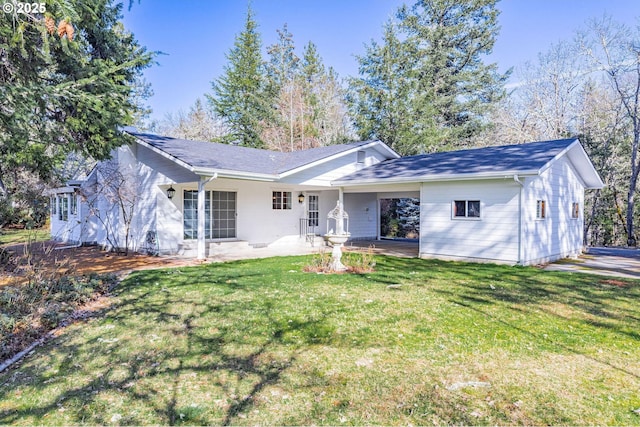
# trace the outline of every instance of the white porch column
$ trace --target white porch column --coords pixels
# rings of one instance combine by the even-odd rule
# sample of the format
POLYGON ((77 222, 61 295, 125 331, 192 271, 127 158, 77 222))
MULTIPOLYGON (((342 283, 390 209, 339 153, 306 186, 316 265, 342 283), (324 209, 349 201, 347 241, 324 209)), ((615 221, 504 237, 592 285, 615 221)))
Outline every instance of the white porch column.
POLYGON ((206 258, 205 220, 205 190, 206 184, 217 178, 217 173, 213 176, 201 176, 198 185, 197 210, 197 259, 202 260, 206 258))
MULTIPOLYGON (((344 190, 343 186, 338 188, 339 193, 338 196, 338 200, 339 204, 343 211, 344 211, 345 208, 344 203, 344 190)), ((340 219, 336 221, 336 234, 340 234, 344 233, 344 220, 345 219, 341 218, 340 219)))

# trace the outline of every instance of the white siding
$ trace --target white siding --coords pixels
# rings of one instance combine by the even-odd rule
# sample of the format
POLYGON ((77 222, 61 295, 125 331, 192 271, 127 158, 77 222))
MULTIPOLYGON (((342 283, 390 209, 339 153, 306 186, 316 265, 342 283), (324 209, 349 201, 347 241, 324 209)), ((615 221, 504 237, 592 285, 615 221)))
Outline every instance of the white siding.
POLYGON ((578 255, 583 250, 584 204, 584 188, 567 158, 563 157, 558 160, 548 169, 538 177, 525 182, 525 194, 523 210, 524 236, 524 257, 527 264, 534 264, 552 261, 565 257, 578 255), (536 219, 536 204, 538 200, 544 200, 546 205, 546 219, 536 219), (580 210, 578 219, 571 219, 572 203, 579 203, 580 210))
MULTIPOLYGON (((294 186, 275 183, 222 179, 215 179, 206 185, 205 190, 209 190, 236 192, 237 196, 237 239, 246 241, 252 244, 268 244, 283 238, 298 237, 300 220, 305 214, 305 205, 298 202, 299 191, 294 186), (287 191, 292 193, 292 200, 291 209, 273 209, 272 204, 273 191, 287 191)), ((181 184, 172 184, 176 191, 175 197, 170 201, 165 197, 158 205, 158 215, 159 229, 164 231, 165 235, 159 240, 178 242, 183 246, 183 200, 184 190, 197 190, 197 182, 181 184)), ((163 198, 158 196, 159 201, 163 198)), ((320 200, 322 208, 322 197, 320 200)))
POLYGON ((382 154, 373 148, 365 149, 365 156, 364 163, 360 164, 357 163, 357 152, 352 153, 304 170, 295 174, 286 177, 280 182, 287 183, 295 183, 300 185, 330 187, 330 182, 336 180, 363 168, 363 167, 378 163, 386 159, 382 154))
POLYGON ((421 206, 420 253, 421 257, 435 257, 457 259, 468 259, 510 263, 518 263, 519 218, 518 214, 520 186, 512 180, 479 180, 477 181, 460 181, 433 183, 423 183, 421 189, 421 206), (467 218, 463 219, 453 218, 452 205, 454 200, 481 200, 481 219, 467 218))
POLYGON ((351 239, 361 239, 366 238, 371 239, 375 239, 378 234, 377 226, 378 222, 377 217, 377 197, 376 193, 361 193, 357 194, 344 194, 344 208, 349 216, 349 231, 351 234, 351 239))

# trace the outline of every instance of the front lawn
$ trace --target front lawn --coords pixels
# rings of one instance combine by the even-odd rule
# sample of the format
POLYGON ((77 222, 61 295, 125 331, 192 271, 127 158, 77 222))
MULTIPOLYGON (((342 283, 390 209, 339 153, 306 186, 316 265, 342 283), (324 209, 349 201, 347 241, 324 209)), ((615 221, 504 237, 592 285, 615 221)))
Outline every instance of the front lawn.
POLYGON ((48 228, 44 228, 42 229, 0 229, 0 246, 11 245, 30 242, 43 241, 50 239, 50 233, 48 228))
POLYGON ((70 326, 58 338, 25 359, 21 366, 0 374, 0 424, 67 424, 343 425, 455 424, 542 425, 640 425, 640 283, 526 268, 377 257, 377 272, 364 275, 326 275, 302 272, 309 257, 285 257, 135 273, 118 286, 112 307, 101 316, 70 326))

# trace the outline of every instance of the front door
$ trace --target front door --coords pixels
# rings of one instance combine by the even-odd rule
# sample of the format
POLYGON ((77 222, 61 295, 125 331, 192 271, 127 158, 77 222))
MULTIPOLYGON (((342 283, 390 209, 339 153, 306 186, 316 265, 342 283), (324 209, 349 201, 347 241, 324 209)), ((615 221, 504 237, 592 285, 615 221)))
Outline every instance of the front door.
POLYGON ((309 226, 312 230, 319 226, 319 195, 308 195, 308 206, 307 204, 309 226))

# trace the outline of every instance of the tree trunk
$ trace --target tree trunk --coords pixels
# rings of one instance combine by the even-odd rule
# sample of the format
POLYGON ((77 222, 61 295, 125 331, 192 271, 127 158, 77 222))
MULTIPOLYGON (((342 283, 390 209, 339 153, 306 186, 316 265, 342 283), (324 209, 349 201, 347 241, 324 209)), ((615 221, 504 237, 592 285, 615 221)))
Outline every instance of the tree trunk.
POLYGON ((638 148, 640 140, 640 128, 638 125, 637 120, 634 120, 634 140, 632 145, 631 166, 631 173, 629 185, 629 189, 627 199, 626 226, 627 224, 627 245, 633 247, 637 246, 637 242, 634 231, 634 215, 635 195, 637 184, 638 176, 640 172, 640 166, 637 161, 638 148))
POLYGON ((627 198, 626 226, 627 230, 627 246, 635 247, 637 243, 636 239, 634 235, 634 221, 633 217, 634 207, 634 197, 636 186, 637 174, 638 173, 634 174, 636 179, 632 177, 627 198))

